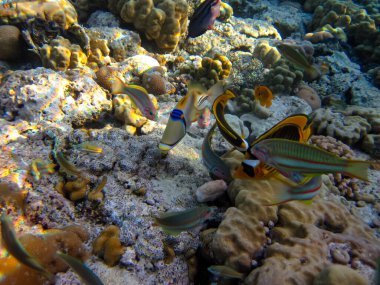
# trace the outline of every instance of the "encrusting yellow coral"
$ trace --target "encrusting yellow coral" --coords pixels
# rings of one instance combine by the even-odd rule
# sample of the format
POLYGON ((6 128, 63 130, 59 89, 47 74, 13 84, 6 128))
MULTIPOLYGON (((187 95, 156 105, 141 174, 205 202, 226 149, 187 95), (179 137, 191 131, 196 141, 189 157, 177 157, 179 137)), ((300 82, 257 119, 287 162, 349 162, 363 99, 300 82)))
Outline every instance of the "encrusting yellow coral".
POLYGON ((117 264, 125 250, 121 244, 119 236, 120 236, 120 229, 116 226, 112 225, 103 230, 103 231, 95 240, 93 243, 93 253, 100 257, 104 259, 105 263, 110 266, 113 266, 117 264))
POLYGON ((182 35, 186 32, 188 18, 187 14, 188 10, 188 3, 184 0, 130 0, 110 0, 108 3, 108 7, 112 13, 120 15, 121 19, 128 23, 133 23, 137 30, 144 33, 149 40, 155 40, 158 47, 166 51, 171 51, 175 49, 180 40, 182 35))

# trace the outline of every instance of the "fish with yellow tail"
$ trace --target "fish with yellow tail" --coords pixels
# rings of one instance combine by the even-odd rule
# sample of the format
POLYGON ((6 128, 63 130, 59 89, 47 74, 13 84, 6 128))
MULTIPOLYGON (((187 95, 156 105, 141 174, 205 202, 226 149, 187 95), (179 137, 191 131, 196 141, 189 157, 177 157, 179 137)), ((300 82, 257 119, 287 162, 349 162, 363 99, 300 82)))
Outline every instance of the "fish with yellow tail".
POLYGON ((222 265, 213 265, 207 268, 210 273, 219 278, 232 279, 236 279, 243 280, 245 276, 245 274, 237 271, 234 269, 228 266, 222 265))
POLYGON ((155 222, 168 234, 176 236, 177 235, 184 231, 189 231, 201 227, 205 221, 207 221, 212 215, 215 212, 216 208, 214 207, 201 206, 181 211, 173 211, 167 212, 155 218, 155 222))
POLYGON ((368 169, 370 165, 369 161, 350 160, 341 158, 331 153, 317 147, 302 143, 284 139, 266 139, 254 145, 251 149, 252 154, 261 161, 275 168, 286 177, 297 183, 304 181, 306 176, 314 176, 329 173, 342 173, 348 176, 357 178, 368 181, 368 169))
MULTIPOLYGON (((306 143, 311 135, 311 125, 308 116, 301 114, 297 114, 288 117, 278 123, 251 143, 249 148, 251 148, 256 144, 263 140, 271 138, 282 138, 306 143)), ((258 161, 256 157, 248 150, 245 155, 245 159, 239 167, 235 171, 233 174, 234 178, 248 179, 253 178, 264 178, 277 173, 277 170, 270 166, 262 162, 258 161)))
POLYGON ((52 281, 54 275, 46 270, 37 260, 37 259, 29 255, 17 238, 11 221, 9 217, 4 213, 0 216, 1 226, 1 232, 2 244, 9 253, 19 262, 26 266, 35 270, 43 274, 47 278, 52 281))
POLYGON ((208 90, 200 84, 191 81, 188 86, 188 93, 182 98, 171 112, 162 138, 159 145, 160 153, 166 154, 183 139, 191 125, 195 121, 200 117, 205 108, 214 102, 216 98, 223 94, 226 83, 226 81, 222 80, 216 83, 208 90))
POLYGON ((111 85, 111 94, 125 94, 129 96, 137 108, 141 111, 142 115, 150 120, 156 120, 157 110, 146 89, 140 86, 134 85, 130 85, 126 84, 118 77, 113 77, 111 85))
POLYGON ((228 100, 236 97, 234 93, 227 89, 224 93, 215 99, 212 108, 213 113, 215 117, 217 125, 221 133, 226 140, 230 143, 238 150, 242 152, 246 152, 248 148, 248 144, 243 137, 237 134, 227 122, 224 116, 225 110, 228 100))
POLYGON ((291 201, 298 200, 308 204, 312 202, 312 200, 319 192, 321 188, 322 184, 322 177, 320 175, 312 177, 306 177, 304 184, 290 185, 284 183, 282 187, 275 188, 275 195, 271 204, 267 204, 266 206, 269 206, 283 204, 291 201))
POLYGON ((103 285, 103 284, 99 277, 80 260, 71 256, 58 251, 56 253, 58 257, 66 263, 80 278, 83 282, 84 284, 89 285, 103 285))
POLYGON ((215 123, 211 128, 208 133, 204 139, 202 146, 202 158, 203 164, 207 167, 212 177, 218 179, 222 179, 227 182, 230 182, 232 179, 231 173, 229 168, 219 156, 215 154, 211 147, 212 137, 216 127, 215 123))

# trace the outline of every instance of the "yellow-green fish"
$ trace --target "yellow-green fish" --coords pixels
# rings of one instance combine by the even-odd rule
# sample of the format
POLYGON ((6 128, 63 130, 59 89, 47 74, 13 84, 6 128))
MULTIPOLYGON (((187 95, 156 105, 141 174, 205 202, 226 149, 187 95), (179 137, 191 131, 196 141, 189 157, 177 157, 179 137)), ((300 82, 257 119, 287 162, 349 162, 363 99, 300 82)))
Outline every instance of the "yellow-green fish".
POLYGON ((230 279, 236 279, 243 280, 245 275, 244 273, 239 272, 228 266, 222 265, 213 265, 207 268, 209 272, 216 276, 216 277, 230 279))
POLYGON ((134 85, 130 85, 126 84, 118 77, 114 77, 111 85, 112 93, 115 94, 120 94, 120 93, 128 95, 136 106, 140 110, 144 117, 148 118, 150 120, 156 120, 157 111, 146 89, 140 86, 134 85))
POLYGON ((330 173, 343 173, 348 176, 357 178, 368 181, 368 169, 371 163, 367 161, 352 160, 344 159, 322 149, 306 144, 284 139, 266 139, 254 145, 251 149, 252 154, 261 161, 277 169, 283 175, 298 183, 304 180, 305 176, 312 175, 312 176, 330 173))
POLYGON ((239 135, 232 129, 225 119, 224 114, 224 109, 227 104, 228 100, 236 97, 234 93, 230 90, 226 90, 223 94, 216 98, 214 102, 212 107, 213 113, 215 117, 217 125, 221 133, 225 139, 229 142, 237 149, 242 152, 247 151, 248 147, 248 143, 239 135))
POLYGON ((212 137, 216 127, 215 123, 211 128, 208 133, 204 139, 202 146, 202 159, 203 163, 207 168, 213 177, 217 179, 222 179, 229 183, 232 179, 230 169, 219 156, 215 154, 211 147, 212 137))
POLYGON ((281 43, 276 46, 277 50, 278 49, 282 56, 283 56, 297 67, 303 70, 304 70, 306 76, 308 80, 313 80, 317 79, 321 75, 320 71, 316 66, 311 64, 308 60, 305 55, 298 51, 297 48, 292 45, 287 44, 283 43, 281 43))
POLYGON ((71 256, 58 251, 56 253, 66 264, 70 266, 73 271, 80 277, 84 284, 89 285, 103 285, 103 284, 99 277, 80 260, 71 256))
POLYGON ((211 217, 215 210, 214 207, 201 206, 181 211, 172 211, 164 213, 157 217, 155 217, 155 222, 163 228, 164 232, 173 235, 177 235, 184 231, 188 231, 196 228, 201 226, 205 221, 211 217))
POLYGON ((82 142, 74 147, 80 151, 94 153, 101 154, 103 152, 103 148, 96 144, 97 143, 91 142, 82 142))
POLYGON ((58 152, 57 154, 56 152, 55 158, 61 169, 62 170, 68 174, 71 175, 75 176, 82 177, 81 172, 80 170, 75 167, 76 166, 66 159, 62 152, 58 152))
POLYGON ((36 159, 32 161, 30 168, 30 172, 36 181, 39 181, 41 177, 41 174, 50 174, 54 173, 56 164, 50 163, 50 164, 45 162, 41 159, 36 159))
POLYGON ((21 244, 17 238, 11 221, 9 217, 5 213, 4 212, 0 218, 1 224, 1 231, 2 243, 6 250, 18 261, 26 266, 38 271, 42 273, 46 277, 50 280, 55 276, 43 268, 43 267, 37 260, 37 259, 29 255, 25 249, 21 244))

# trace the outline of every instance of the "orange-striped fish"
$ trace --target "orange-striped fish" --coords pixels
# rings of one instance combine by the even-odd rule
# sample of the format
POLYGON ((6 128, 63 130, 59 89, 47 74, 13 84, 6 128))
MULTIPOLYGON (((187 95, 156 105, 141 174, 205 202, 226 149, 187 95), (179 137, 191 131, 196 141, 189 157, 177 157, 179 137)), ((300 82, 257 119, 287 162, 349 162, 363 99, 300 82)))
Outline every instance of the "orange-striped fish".
POLYGON ((306 176, 312 176, 330 173, 342 173, 348 176, 357 178, 368 181, 368 169, 370 165, 369 161, 350 160, 341 158, 331 153, 317 147, 306 144, 285 139, 266 139, 254 145, 251 149, 252 153, 261 161, 275 168, 286 177, 298 183, 304 180, 306 176))

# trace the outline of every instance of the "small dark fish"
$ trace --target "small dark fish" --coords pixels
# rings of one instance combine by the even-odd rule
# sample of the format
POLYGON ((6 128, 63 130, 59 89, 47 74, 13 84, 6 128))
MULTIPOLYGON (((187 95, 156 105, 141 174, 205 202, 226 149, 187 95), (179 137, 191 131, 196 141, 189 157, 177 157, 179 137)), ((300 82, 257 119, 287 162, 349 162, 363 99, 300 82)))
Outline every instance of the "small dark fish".
POLYGON ((46 277, 50 280, 52 280, 54 276, 53 274, 44 269, 42 265, 37 261, 37 259, 29 255, 17 238, 11 221, 9 217, 5 214, 4 212, 0 218, 1 224, 1 231, 2 243, 8 252, 18 261, 28 267, 38 271, 42 273, 46 277))
POLYGON ((81 177, 82 177, 81 172, 80 170, 75 167, 76 166, 66 159, 62 152, 58 152, 57 154, 56 152, 55 158, 61 169, 59 169, 63 171, 70 175, 81 177))
POLYGON ((80 260, 75 258, 71 256, 58 251, 57 254, 66 264, 70 266, 75 273, 80 277, 84 284, 89 285, 103 285, 103 284, 99 277, 80 260))
POLYGON ((219 16, 220 12, 221 0, 205 0, 195 9, 194 13, 190 19, 190 22, 188 28, 188 37, 194 38, 200 36, 206 32, 207 30, 212 29, 216 19, 219 16))
POLYGON ((186 231, 194 229, 200 226, 211 216, 214 211, 214 208, 205 206, 201 206, 181 211, 172 211, 164 213, 158 217, 155 217, 156 223, 161 226, 164 231, 165 232, 172 235, 179 235, 182 231, 186 231))
POLYGON ((245 275, 243 273, 239 272, 228 266, 222 265, 214 265, 209 267, 208 266, 208 271, 217 277, 221 278, 232 279, 236 279, 243 280, 245 275))
POLYGON ((203 163, 207 168, 212 175, 218 179, 222 179, 227 182, 231 182, 232 178, 229 168, 219 156, 215 154, 211 147, 212 136, 216 127, 215 123, 211 128, 208 133, 204 139, 202 146, 202 157, 203 163))

